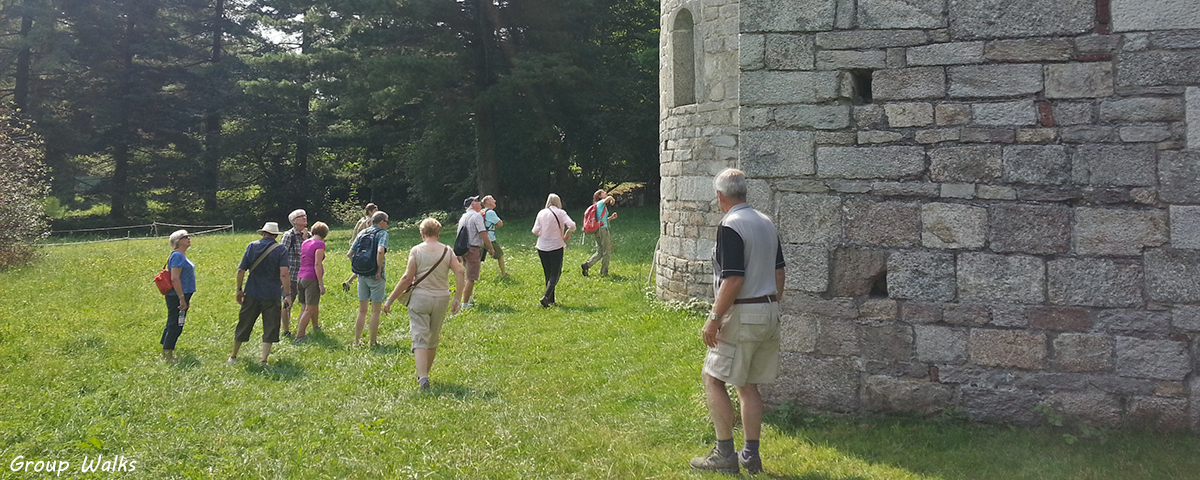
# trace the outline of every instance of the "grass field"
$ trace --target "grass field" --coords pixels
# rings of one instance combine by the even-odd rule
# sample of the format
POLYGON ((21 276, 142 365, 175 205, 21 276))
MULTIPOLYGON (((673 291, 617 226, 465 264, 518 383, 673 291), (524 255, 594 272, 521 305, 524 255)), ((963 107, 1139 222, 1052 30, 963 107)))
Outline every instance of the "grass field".
MULTIPOLYGON (((647 293, 647 276, 658 230, 657 209, 626 209, 613 224, 616 249, 610 278, 582 278, 577 267, 591 251, 576 240, 568 248, 557 308, 543 310, 537 303, 543 285, 528 218, 510 218, 499 232, 512 277, 498 280, 495 262, 489 258, 476 288, 477 308, 447 321, 428 394, 417 393, 404 311, 398 307, 381 322, 382 348, 351 348, 356 297, 333 289, 322 299, 322 330, 308 345, 279 344, 267 369, 257 366, 258 336, 243 348, 243 364, 225 366, 236 319, 234 272, 246 243, 257 238, 253 232, 196 236, 188 256, 197 264, 198 288, 174 365, 157 360, 165 306, 150 281, 170 252, 165 240, 143 240, 45 248, 35 264, 0 275, 0 478, 46 478, 53 474, 32 471, 36 461, 70 462, 60 478, 111 477, 106 473, 80 473, 83 462, 120 457, 138 462, 126 478, 607 478, 720 478, 687 470, 687 459, 705 452, 713 439, 698 379, 703 350, 696 333, 704 315, 659 304, 647 293), (11 471, 27 461, 29 472, 11 471)), ((1109 431, 1072 441, 1079 432, 904 419, 831 419, 792 412, 773 414, 766 428, 762 446, 767 478, 824 479, 1192 479, 1200 477, 1200 440, 1196 436, 1109 431)), ((341 229, 331 234, 326 283, 335 288, 349 273, 344 254, 349 232, 341 229)), ((414 229, 392 231, 388 287, 400 277, 408 247, 419 241, 414 229)))

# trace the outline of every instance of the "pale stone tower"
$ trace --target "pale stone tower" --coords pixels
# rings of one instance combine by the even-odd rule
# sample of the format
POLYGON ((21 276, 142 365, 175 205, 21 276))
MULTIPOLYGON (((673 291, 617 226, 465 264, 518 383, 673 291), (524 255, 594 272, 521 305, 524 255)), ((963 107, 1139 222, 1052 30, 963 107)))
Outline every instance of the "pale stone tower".
POLYGON ((769 402, 837 412, 877 411, 934 414, 951 407, 979 420, 1035 424, 1043 407, 1057 410, 1071 420, 1105 426, 1133 424, 1200 431, 1200 1, 1189 0, 662 0, 660 146, 662 194, 657 293, 665 300, 712 299, 710 259, 720 214, 712 192, 712 177, 724 167, 740 167, 751 177, 751 204, 777 220, 788 263, 783 379, 765 392, 769 402))

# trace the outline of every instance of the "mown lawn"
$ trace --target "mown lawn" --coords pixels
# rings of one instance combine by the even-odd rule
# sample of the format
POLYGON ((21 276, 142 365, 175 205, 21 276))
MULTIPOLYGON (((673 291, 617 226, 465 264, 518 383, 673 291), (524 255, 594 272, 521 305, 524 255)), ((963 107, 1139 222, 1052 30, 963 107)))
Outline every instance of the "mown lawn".
MULTIPOLYGON (((478 308, 448 320, 435 366, 432 394, 417 393, 403 309, 384 317, 381 328, 382 348, 351 348, 356 296, 332 289, 322 301, 323 330, 308 345, 278 344, 267 369, 257 366, 258 336, 244 347, 241 365, 225 366, 235 322, 234 273, 244 245, 258 237, 250 232, 197 236, 188 255, 198 267, 198 292, 173 365, 157 361, 164 303, 150 282, 169 252, 165 240, 143 240, 45 248, 32 266, 0 274, 0 478, 44 478, 54 474, 12 471, 15 459, 71 462, 63 477, 111 476, 79 472, 84 458, 123 456, 138 463, 129 478, 716 478, 687 470, 687 459, 705 452, 712 440, 698 378, 703 350, 696 333, 704 315, 659 304, 648 294, 647 277, 658 229, 657 208, 625 209, 613 224, 616 249, 610 278, 582 278, 578 266, 591 252, 575 240, 568 249, 557 309, 543 310, 537 303, 543 284, 528 218, 510 218, 500 230, 511 278, 499 279, 494 261, 489 259, 476 289, 478 308)), ((762 443, 767 478, 826 479, 1196 479, 1200 470, 1200 440, 1195 436, 1112 431, 1070 442, 1063 431, 900 419, 829 419, 795 413, 771 417, 762 443)), ((350 273, 344 256, 349 230, 331 234, 326 283, 334 288, 350 273)), ((419 241, 415 229, 393 230, 388 284, 399 279, 408 247, 419 241)))

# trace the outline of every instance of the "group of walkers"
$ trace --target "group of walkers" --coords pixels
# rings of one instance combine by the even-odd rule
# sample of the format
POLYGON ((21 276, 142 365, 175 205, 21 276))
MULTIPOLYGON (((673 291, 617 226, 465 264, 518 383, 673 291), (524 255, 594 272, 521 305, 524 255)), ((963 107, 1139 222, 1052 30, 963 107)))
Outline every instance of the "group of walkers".
MULTIPOLYGON (((494 257, 502 277, 507 277, 504 252, 496 236, 496 229, 505 225, 495 210, 497 201, 490 195, 464 199, 464 212, 458 223, 466 250, 460 253, 440 242, 441 224, 433 218, 425 218, 418 227, 423 241, 410 249, 405 272, 389 295, 386 289, 386 263, 389 246, 389 216, 372 203, 365 206, 365 215, 355 225, 347 254, 353 271, 341 286, 347 293, 357 279, 358 307, 353 345, 361 345, 365 328, 369 346, 377 346, 381 313, 388 313, 398 299, 407 306, 419 388, 429 389, 429 376, 447 311, 454 313, 474 307, 473 294, 485 255, 494 257), (449 289, 449 273, 454 272, 455 288, 449 289)), ((283 336, 292 336, 294 344, 308 341, 308 331, 321 331, 319 300, 326 292, 324 264, 329 228, 324 222, 316 222, 309 229, 307 213, 301 208, 288 214, 292 228, 282 233, 277 222, 266 222, 257 232, 262 238, 247 245, 236 274, 236 301, 240 306, 233 346, 227 363, 236 364, 241 346, 248 340, 260 316, 263 324, 260 364, 266 366, 273 345, 283 336), (301 305, 294 336, 291 330, 292 308, 296 302, 301 305)), ((196 288, 195 267, 185 254, 193 241, 186 230, 175 231, 168 239, 173 250, 166 263, 172 278, 172 290, 166 294, 168 316, 161 340, 164 361, 175 362, 174 351, 196 288)), ((544 309, 556 304, 555 289, 561 275, 565 246, 576 226, 556 194, 550 194, 531 231, 538 236, 537 247, 545 276, 545 291, 539 302, 544 309)), ((602 263, 601 274, 606 276, 612 248, 606 222, 618 215, 608 213, 613 199, 600 189, 593 197, 603 221, 602 233, 596 232, 596 253, 582 266, 585 277, 591 264, 602 263)))
MULTIPOLYGON (((699 336, 707 348, 701 375, 717 442, 707 455, 690 459, 691 468, 737 474, 743 466, 751 474, 763 471, 759 448, 764 403, 757 385, 776 382, 779 370, 780 320, 785 279, 782 246, 774 222, 746 202, 748 188, 744 172, 727 168, 714 178, 715 197, 724 216, 718 226, 713 259, 714 303, 699 336), (727 385, 734 385, 739 401, 745 443, 740 451, 734 449, 734 407, 727 385)), ((504 277, 503 251, 496 240, 495 228, 503 225, 491 196, 466 198, 459 233, 467 236, 462 256, 438 240, 442 226, 433 218, 424 219, 419 226, 422 242, 410 249, 406 271, 384 303, 388 215, 369 204, 356 229, 348 254, 356 271, 360 303, 354 344, 360 344, 368 303, 372 304, 369 338, 375 345, 380 311, 388 312, 395 301, 406 297, 419 389, 430 389, 429 376, 446 312, 469 308, 484 249, 495 258, 504 277), (359 256, 374 257, 376 270, 358 269, 359 256), (448 274, 455 274, 456 288, 450 292, 448 274)), ((294 227, 284 234, 273 221, 258 230, 263 239, 248 244, 237 272, 237 300, 241 307, 230 363, 236 363, 239 346, 248 340, 257 316, 263 316, 263 348, 261 362, 265 366, 272 344, 279 342, 280 312, 289 312, 294 299, 303 304, 295 342, 304 342, 307 325, 320 330, 317 306, 325 290, 322 264, 328 227, 319 221, 308 232, 306 213, 299 209, 288 216, 294 227)), ((561 276, 565 247, 576 227, 556 194, 549 195, 532 228, 545 279, 545 290, 539 302, 544 309, 556 304, 555 289, 561 276)), ((163 355, 170 362, 196 287, 194 265, 185 257, 192 240, 182 229, 169 236, 172 250, 167 263, 174 284, 166 296, 168 319, 162 335, 163 355)), ((601 275, 607 274, 612 245, 607 223, 618 215, 608 211, 613 202, 604 190, 595 192, 585 227, 595 220, 596 253, 580 266, 584 277, 599 262, 601 275)), ((283 330, 288 331, 289 313, 283 313, 283 330)), ((342 285, 346 292, 356 275, 352 274, 342 285)))

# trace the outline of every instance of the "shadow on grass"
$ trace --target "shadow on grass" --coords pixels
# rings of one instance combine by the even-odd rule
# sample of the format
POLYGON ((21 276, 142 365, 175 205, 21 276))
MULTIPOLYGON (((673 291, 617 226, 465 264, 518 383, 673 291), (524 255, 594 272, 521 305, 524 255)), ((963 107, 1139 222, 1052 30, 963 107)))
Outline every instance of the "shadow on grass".
POLYGON ((293 381, 305 377, 307 373, 306 369, 301 365, 289 359, 279 359, 265 367, 260 365, 256 362, 247 363, 244 368, 246 372, 262 376, 271 380, 284 381, 293 381))
POLYGON ((513 307, 508 305, 481 304, 483 305, 476 305, 475 310, 480 313, 493 314, 493 313, 506 314, 516 313, 517 310, 513 307))
POLYGON ((193 353, 187 353, 178 355, 175 357, 177 361, 173 364, 171 364, 172 367, 178 369, 192 369, 200 366, 201 362, 199 358, 193 353))
POLYGON ((551 310, 556 309, 566 312, 592 313, 604 310, 612 310, 608 307, 600 307, 588 305, 569 305, 560 304, 550 308, 551 310))
POLYGON ((465 385, 454 383, 443 383, 438 381, 434 375, 431 375, 431 389, 427 391, 418 390, 415 381, 412 385, 412 390, 407 394, 418 398, 427 397, 433 399, 451 397, 457 400, 489 400, 494 399, 499 395, 494 391, 479 391, 465 385))

